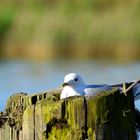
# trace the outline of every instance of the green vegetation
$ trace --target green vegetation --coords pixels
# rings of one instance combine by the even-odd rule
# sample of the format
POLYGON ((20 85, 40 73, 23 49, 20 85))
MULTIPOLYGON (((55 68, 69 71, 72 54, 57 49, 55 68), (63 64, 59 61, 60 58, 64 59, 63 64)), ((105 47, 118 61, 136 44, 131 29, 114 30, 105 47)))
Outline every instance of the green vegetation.
POLYGON ((14 11, 11 9, 4 9, 0 11, 0 40, 1 40, 6 36, 4 35, 8 34, 8 32, 12 24, 13 19, 14 15, 14 11))
POLYGON ((66 1, 62 0, 58 1, 54 0, 43 1, 43 0, 33 2, 32 0, 19 2, 14 1, 11 5, 10 0, 5 5, 4 1, 0 8, 0 40, 4 40, 4 47, 3 53, 8 56, 12 56, 49 59, 58 58, 69 58, 74 57, 83 59, 83 53, 86 59, 87 58, 105 57, 119 59, 128 59, 127 55, 131 59, 138 59, 140 55, 140 34, 139 30, 140 20, 140 2, 137 0, 120 1, 110 0, 103 1, 99 0, 93 0, 83 1, 77 0, 73 1, 66 1), (21 49, 22 54, 18 55, 21 49))

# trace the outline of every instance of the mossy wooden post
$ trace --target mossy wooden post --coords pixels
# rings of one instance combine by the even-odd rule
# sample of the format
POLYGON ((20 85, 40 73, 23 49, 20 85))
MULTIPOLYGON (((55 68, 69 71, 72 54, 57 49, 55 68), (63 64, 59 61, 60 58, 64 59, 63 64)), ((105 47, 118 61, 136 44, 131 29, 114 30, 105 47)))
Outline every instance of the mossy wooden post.
POLYGON ((87 125, 88 131, 87 129, 88 139, 91 140, 135 140, 136 138, 135 125, 134 114, 134 103, 132 94, 128 94, 128 96, 126 96, 118 91, 112 91, 114 92, 110 92, 103 94, 102 95, 89 100, 87 100, 87 125))
POLYGON ((12 96, 9 100, 6 108, 4 112, 0 114, 0 140, 87 140, 85 139, 92 140, 136 140, 135 121, 135 112, 133 96, 131 92, 125 95, 119 92, 119 90, 115 90, 108 92, 104 92, 95 97, 88 98, 82 97, 72 97, 65 99, 61 100, 59 99, 60 91, 52 91, 49 93, 43 93, 29 96, 25 94, 19 94, 12 96))
MULTIPOLYGON (((122 94, 117 90, 113 90, 115 91, 107 92, 103 93, 98 96, 87 99, 84 97, 72 97, 67 99, 55 101, 50 101, 44 100, 39 102, 36 106, 36 112, 40 112, 41 116, 40 121, 43 125, 42 126, 46 125, 46 130, 41 128, 42 132, 37 130, 37 135, 41 137, 43 133, 44 139, 51 140, 57 139, 66 140, 86 140, 84 139, 93 140, 135 140, 136 138, 135 126, 134 113, 134 104, 133 97, 130 93, 126 96, 122 94)), ((39 117, 37 114, 34 117, 39 117)))

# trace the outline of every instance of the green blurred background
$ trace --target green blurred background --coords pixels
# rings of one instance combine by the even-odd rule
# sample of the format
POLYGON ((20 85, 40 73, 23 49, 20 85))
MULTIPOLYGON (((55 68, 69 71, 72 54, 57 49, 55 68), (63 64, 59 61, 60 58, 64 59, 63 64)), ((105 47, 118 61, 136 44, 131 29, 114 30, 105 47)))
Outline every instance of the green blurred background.
POLYGON ((15 58, 39 60, 48 60, 65 59, 90 60, 103 59, 128 62, 138 60, 140 59, 140 0, 72 0, 68 1, 64 0, 26 0, 22 1, 14 0, 0 0, 0 58, 15 58))

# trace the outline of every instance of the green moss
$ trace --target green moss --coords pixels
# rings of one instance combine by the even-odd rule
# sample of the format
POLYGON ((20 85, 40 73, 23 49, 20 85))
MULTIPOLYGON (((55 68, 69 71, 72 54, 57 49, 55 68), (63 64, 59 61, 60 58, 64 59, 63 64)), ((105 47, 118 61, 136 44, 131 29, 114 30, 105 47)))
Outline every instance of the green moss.
POLYGON ((30 104, 31 106, 31 97, 29 96, 25 96, 23 100, 23 107, 25 108, 29 106, 30 104))
POLYGON ((15 94, 9 97, 9 98, 6 104, 5 112, 10 113, 11 112, 18 107, 23 105, 22 102, 22 98, 28 94, 25 93, 19 93, 15 94))
POLYGON ((90 139, 88 140, 96 140, 96 136, 95 131, 94 132, 92 128, 89 128, 87 132, 88 136, 90 139))
MULTIPOLYGON (((100 95, 89 100, 87 100, 87 111, 88 109, 87 116, 88 135, 89 138, 95 136, 91 134, 94 133, 98 130, 100 134, 102 132, 105 126, 106 131, 106 135, 104 136, 108 139, 111 139, 111 133, 113 133, 115 132, 118 139, 122 139, 124 136, 123 134, 128 132, 130 131, 134 132, 131 134, 135 134, 134 130, 134 114, 133 116, 134 107, 132 104, 133 102, 133 98, 131 93, 128 94, 128 96, 123 95, 125 94, 119 94, 121 93, 117 90, 113 90, 113 91, 100 95)), ((134 139, 135 137, 135 135, 134 135, 130 138, 134 139)))
POLYGON ((67 119, 69 124, 71 125, 71 127, 75 129, 84 128, 85 124, 85 108, 84 97, 78 97, 74 98, 76 97, 72 98, 74 97, 70 98, 67 100, 65 100, 65 119, 67 119))
POLYGON ((28 106, 24 112, 24 115, 29 117, 30 119, 32 117, 33 113, 33 106, 28 106))
POLYGON ((54 127, 49 135, 49 136, 48 140, 73 140, 71 139, 76 140, 81 140, 82 139, 82 135, 81 130, 75 129, 75 130, 68 128, 60 129, 56 129, 58 128, 54 127))
POLYGON ((20 129, 22 125, 22 118, 24 110, 23 104, 24 100, 23 102, 25 96, 28 94, 24 93, 17 93, 17 94, 10 96, 9 101, 8 99, 7 103, 4 113, 4 117, 8 118, 7 119, 7 121, 10 126, 16 126, 17 129, 20 129))
MULTIPOLYGON (((29 136, 30 137, 35 134, 41 139, 56 140, 60 139, 65 140, 65 139, 70 140, 72 139, 77 140, 85 139, 94 140, 98 138, 103 139, 103 137, 108 140, 124 140, 125 136, 129 134, 128 139, 135 139, 135 135, 134 108, 134 103, 132 94, 128 93, 128 95, 120 94, 119 90, 115 89, 113 91, 105 92, 101 93, 94 97, 87 99, 84 97, 71 97, 63 100, 59 100, 60 94, 52 92, 54 91, 44 93, 36 94, 28 96, 25 94, 18 94, 11 96, 7 103, 7 108, 6 106, 5 112, 8 114, 9 118, 5 121, 0 122, 0 125, 8 121, 11 126, 16 126, 19 130, 22 126, 24 131, 25 136, 29 136), (21 123, 23 118, 23 124, 21 123)), ((0 118, 2 118, 5 114, 1 113, 0 118)))
POLYGON ((56 101, 60 100, 60 94, 58 93, 46 93, 46 98, 47 100, 56 101))
POLYGON ((49 139, 60 139, 60 136, 62 140, 67 138, 71 139, 73 138, 77 139, 81 139, 84 131, 85 131, 85 116, 84 101, 84 97, 76 97, 78 98, 74 98, 66 100, 54 101, 46 99, 42 101, 38 102, 37 106, 40 105, 41 105, 42 114, 44 123, 46 124, 46 138, 49 139))
POLYGON ((44 100, 41 105, 42 105, 42 113, 44 120, 44 122, 47 124, 50 120, 51 122, 52 118, 55 118, 60 119, 61 117, 61 113, 62 101, 53 102, 53 101, 44 100))

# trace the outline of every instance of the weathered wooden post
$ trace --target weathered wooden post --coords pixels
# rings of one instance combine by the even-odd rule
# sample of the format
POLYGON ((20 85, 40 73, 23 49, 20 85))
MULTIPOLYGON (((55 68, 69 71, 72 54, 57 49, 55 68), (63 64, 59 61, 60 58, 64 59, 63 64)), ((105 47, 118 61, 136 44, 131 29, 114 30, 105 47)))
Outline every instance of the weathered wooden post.
POLYGON ((119 91, 114 91, 111 93, 112 92, 105 93, 105 94, 98 97, 96 97, 87 101, 87 126, 88 130, 87 131, 88 135, 88 139, 99 140, 135 140, 136 138, 135 125, 134 114, 134 103, 132 95, 130 94, 127 96, 124 95, 119 93, 119 91))
MULTIPOLYGON (((15 116, 15 123, 12 123, 12 125, 8 124, 8 119, 3 122, 0 129, 0 140, 8 140, 4 138, 9 138, 9 140, 88 140, 137 140, 135 128, 135 111, 133 97, 131 93, 126 96, 120 93, 118 89, 100 94, 98 96, 87 99, 84 97, 73 97, 63 100, 59 100, 59 95, 60 91, 54 92, 37 94, 32 96, 23 96, 20 105, 23 104, 22 108, 23 110, 22 119, 18 120, 18 116, 15 116), (21 124, 17 128, 17 124, 21 124), (13 127, 15 132, 13 135, 13 127), (6 134, 7 133, 7 137, 5 136, 6 134)), ((14 103, 14 110, 11 110, 7 116, 12 114, 14 116, 16 105, 14 103)), ((19 108, 16 111, 18 113, 19 108)))

